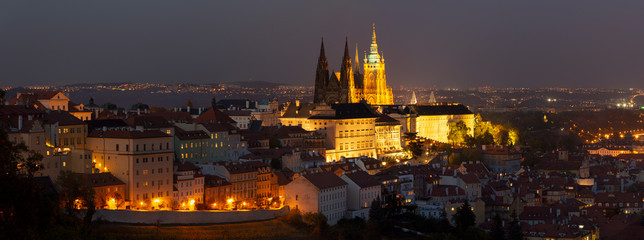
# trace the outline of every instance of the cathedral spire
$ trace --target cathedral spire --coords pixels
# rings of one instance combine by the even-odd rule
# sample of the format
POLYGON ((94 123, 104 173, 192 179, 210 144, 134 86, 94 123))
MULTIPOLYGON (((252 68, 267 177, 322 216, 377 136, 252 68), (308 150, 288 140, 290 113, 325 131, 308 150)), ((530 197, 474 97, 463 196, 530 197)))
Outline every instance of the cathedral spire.
POLYGON ((354 71, 357 73, 361 72, 360 71, 360 65, 358 54, 359 56, 358 49, 358 45, 356 42, 355 54, 354 71))
POLYGON ((415 93, 415 91, 413 91, 412 96, 410 103, 410 104, 415 105, 413 104, 417 104, 417 99, 415 93))
POLYGON ((373 27, 372 40, 370 48, 370 52, 368 56, 368 63, 379 63, 381 59, 380 60, 380 56, 378 52, 378 48, 376 40, 375 24, 374 22, 373 27))
POLYGON ((329 76, 328 63, 325 54, 323 39, 322 37, 321 43, 320 54, 318 60, 316 74, 315 83, 314 102, 317 103, 323 102, 324 100, 325 93, 323 89, 328 85, 329 80, 329 76))
POLYGON ((321 38, 321 46, 320 50, 319 59, 318 61, 320 62, 321 61, 326 61, 324 45, 323 40, 323 38, 321 38))
POLYGON ((353 76, 351 60, 349 52, 348 43, 348 36, 345 40, 345 44, 344 55, 342 60, 341 71, 340 84, 341 82, 341 88, 346 89, 353 87, 354 83, 352 78, 353 76))
POLYGON ((429 103, 436 103, 435 94, 434 96, 434 91, 432 91, 430 95, 429 103))

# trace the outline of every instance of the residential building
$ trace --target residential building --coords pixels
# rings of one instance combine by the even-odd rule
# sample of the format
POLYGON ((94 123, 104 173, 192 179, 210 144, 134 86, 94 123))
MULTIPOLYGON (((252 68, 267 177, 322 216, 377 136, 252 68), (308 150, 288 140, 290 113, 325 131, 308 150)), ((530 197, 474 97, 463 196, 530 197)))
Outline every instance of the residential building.
POLYGON ((369 219, 369 210, 373 201, 381 199, 381 186, 375 177, 370 175, 366 172, 362 171, 356 171, 358 172, 344 174, 340 177, 347 183, 347 209, 349 210, 350 218, 359 217, 365 220, 365 221, 369 219))
POLYGON ((116 177, 125 183, 126 187, 125 194, 126 201, 131 202, 131 208, 151 209, 168 208, 172 205, 173 194, 173 173, 172 173, 174 158, 173 142, 172 137, 158 130, 133 131, 127 130, 93 130, 88 137, 87 149, 92 151, 92 158, 97 167, 104 172, 111 172, 116 177))
POLYGON ((186 161, 174 161, 173 172, 174 176, 173 181, 173 208, 175 209, 194 210, 198 204, 204 204, 204 186, 205 180, 200 169, 190 162, 186 161))
POLYGON ((296 178, 285 186, 285 203, 292 209, 298 209, 303 213, 319 212, 326 216, 328 224, 333 225, 337 223, 340 219, 344 218, 347 208, 347 183, 339 177, 330 172, 322 172, 303 175, 296 178))

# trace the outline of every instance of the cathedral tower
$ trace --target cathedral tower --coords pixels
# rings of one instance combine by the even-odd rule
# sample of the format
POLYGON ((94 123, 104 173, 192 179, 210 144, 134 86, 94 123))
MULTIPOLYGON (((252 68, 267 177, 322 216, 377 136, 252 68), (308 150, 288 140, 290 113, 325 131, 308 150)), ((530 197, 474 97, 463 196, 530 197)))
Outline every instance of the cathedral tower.
POLYGON ((329 80, 329 74, 328 63, 325 54, 323 39, 322 38, 321 44, 320 53, 317 66, 315 82, 314 103, 320 103, 324 102, 325 98, 325 90, 329 80))
POLYGON ((363 95, 364 99, 370 104, 375 105, 393 105, 393 100, 392 89, 387 85, 386 80, 384 58, 382 58, 378 52, 378 47, 376 39, 375 24, 373 25, 372 40, 369 53, 364 60, 364 74, 363 85, 364 83, 363 95))

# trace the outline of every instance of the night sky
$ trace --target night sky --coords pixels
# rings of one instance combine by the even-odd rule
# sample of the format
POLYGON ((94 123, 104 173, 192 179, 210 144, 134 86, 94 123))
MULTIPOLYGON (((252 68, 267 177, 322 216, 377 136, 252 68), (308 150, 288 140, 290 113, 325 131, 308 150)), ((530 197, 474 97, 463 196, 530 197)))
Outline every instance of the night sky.
POLYGON ((371 24, 375 22, 379 46, 386 60, 387 80, 390 86, 446 87, 467 88, 484 86, 501 87, 521 87, 644 88, 644 1, 597 1, 587 0, 545 1, 510 0, 506 1, 421 1, 417 2, 377 1, 187 1, 167 0, 133 1, 0 1, 0 86, 110 82, 212 83, 254 80, 313 86, 321 36, 325 39, 326 54, 331 68, 339 72, 345 36, 349 37, 352 59, 358 42, 361 59, 370 42, 371 24))

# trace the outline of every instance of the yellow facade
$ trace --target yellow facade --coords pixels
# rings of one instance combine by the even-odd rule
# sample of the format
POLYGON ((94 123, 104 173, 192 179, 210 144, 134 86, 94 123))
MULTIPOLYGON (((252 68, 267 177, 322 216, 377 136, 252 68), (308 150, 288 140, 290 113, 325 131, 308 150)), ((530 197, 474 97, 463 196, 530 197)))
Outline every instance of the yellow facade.
POLYGON ((349 94, 350 103, 356 103, 364 99, 371 105, 394 105, 392 90, 386 83, 385 64, 384 58, 378 52, 375 29, 375 25, 374 25, 371 45, 369 54, 364 58, 363 73, 362 88, 356 88, 355 85, 350 85, 349 94))

